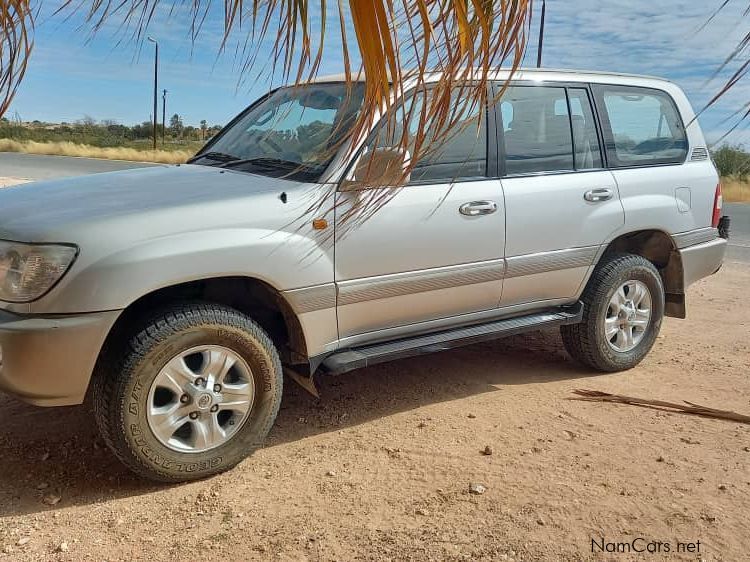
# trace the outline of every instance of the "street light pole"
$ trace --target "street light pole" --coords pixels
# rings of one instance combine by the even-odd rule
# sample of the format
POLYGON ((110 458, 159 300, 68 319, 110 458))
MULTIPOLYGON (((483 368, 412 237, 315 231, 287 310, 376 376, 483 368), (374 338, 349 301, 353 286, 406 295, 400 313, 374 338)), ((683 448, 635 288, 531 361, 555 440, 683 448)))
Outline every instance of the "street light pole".
POLYGON ((537 68, 541 68, 542 58, 543 43, 544 31, 545 20, 546 4, 546 0, 542 0, 542 5, 540 27, 538 45, 537 64, 537 68))
POLYGON ((165 89, 163 90, 162 117, 162 144, 164 147, 165 141, 165 126, 166 106, 166 102, 167 90, 165 89))
POLYGON ((158 58, 159 48, 158 41, 149 36, 147 41, 153 42, 155 46, 154 75, 153 117, 153 149, 156 150, 157 146, 158 107, 158 58))

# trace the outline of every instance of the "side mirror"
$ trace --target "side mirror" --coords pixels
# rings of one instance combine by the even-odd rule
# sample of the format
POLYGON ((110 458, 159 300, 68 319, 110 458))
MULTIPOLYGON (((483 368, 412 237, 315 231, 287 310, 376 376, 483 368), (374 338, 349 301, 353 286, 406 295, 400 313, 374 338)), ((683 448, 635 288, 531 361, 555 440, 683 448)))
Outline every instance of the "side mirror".
POLYGON ((400 148, 383 147, 361 154, 357 162, 342 183, 341 191, 353 191, 385 187, 399 187, 407 184, 410 180, 410 174, 405 172, 411 158, 408 150, 400 148))

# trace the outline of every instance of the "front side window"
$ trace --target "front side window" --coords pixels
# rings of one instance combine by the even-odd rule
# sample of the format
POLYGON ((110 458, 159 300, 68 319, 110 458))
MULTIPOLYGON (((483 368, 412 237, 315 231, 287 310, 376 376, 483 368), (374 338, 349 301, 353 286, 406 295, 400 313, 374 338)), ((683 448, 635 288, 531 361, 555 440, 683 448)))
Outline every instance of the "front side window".
POLYGON ((198 164, 217 165, 261 173, 281 175, 300 175, 308 181, 316 181, 327 167, 353 123, 362 105, 364 85, 356 84, 350 88, 341 83, 322 83, 279 89, 253 106, 225 130, 192 161, 198 164))
POLYGON ((623 167, 683 162, 687 153, 687 141, 684 126, 673 100, 666 92, 650 89, 633 87, 604 85, 595 87, 598 105, 605 110, 608 127, 604 128, 608 158, 611 167, 623 167))
MULTIPOLYGON (((416 152, 418 142, 422 148, 420 156, 413 166, 408 179, 409 184, 448 183, 487 177, 487 135, 485 123, 485 107, 470 106, 460 101, 460 90, 455 90, 452 95, 450 106, 446 119, 454 124, 447 133, 442 133, 439 141, 434 140, 436 129, 426 114, 425 105, 435 90, 427 89, 408 93, 404 102, 393 108, 392 112, 382 119, 358 160, 363 163, 373 154, 405 150, 407 160, 416 152), (406 144, 402 143, 406 133, 406 144)), ((378 178, 372 178, 369 184, 378 185, 378 178)), ((374 164, 371 169, 378 168, 374 164)))

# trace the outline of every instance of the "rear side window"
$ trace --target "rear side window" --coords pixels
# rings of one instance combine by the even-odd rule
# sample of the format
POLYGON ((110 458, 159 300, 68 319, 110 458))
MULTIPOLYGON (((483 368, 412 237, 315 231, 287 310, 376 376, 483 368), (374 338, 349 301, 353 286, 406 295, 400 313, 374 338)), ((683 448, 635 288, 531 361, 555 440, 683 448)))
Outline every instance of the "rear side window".
POLYGON ((573 170, 574 166, 571 131, 565 89, 556 87, 515 86, 507 89, 500 102, 500 112, 502 116, 506 174, 511 175, 573 170))
POLYGON ((683 123, 672 98, 665 92, 658 90, 634 87, 601 85, 595 87, 598 105, 605 121, 604 132, 609 165, 613 167, 629 167, 683 162, 687 153, 687 141, 683 123))
POLYGON ((503 128, 505 171, 506 175, 517 175, 597 169, 603 166, 592 107, 586 89, 548 86, 514 86, 507 89, 500 100, 499 107, 503 128))

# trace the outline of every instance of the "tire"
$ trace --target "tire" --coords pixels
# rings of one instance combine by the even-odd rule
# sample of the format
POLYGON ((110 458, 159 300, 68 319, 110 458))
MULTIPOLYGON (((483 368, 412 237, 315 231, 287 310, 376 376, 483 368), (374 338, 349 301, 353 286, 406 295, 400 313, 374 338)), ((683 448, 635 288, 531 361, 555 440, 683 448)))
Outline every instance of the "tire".
POLYGON ((225 471, 233 467, 262 445, 274 422, 281 402, 283 383, 281 363, 276 349, 267 334, 251 319, 231 308, 206 303, 190 303, 174 306, 158 312, 103 353, 96 370, 93 391, 94 414, 103 439, 122 462, 140 476, 162 482, 179 482, 199 479, 225 471), (168 437, 184 418, 184 423, 168 437), (178 396, 179 388, 188 388, 178 396), (190 378, 204 372, 204 377, 190 378))
POLYGON ((664 312, 664 290, 661 276, 653 264, 641 256, 626 254, 611 254, 604 257, 593 273, 581 299, 584 305, 583 319, 580 324, 561 326, 561 333, 565 348, 574 359, 586 366, 605 372, 613 372, 627 370, 639 364, 652 348, 660 330, 664 312), (644 302, 646 297, 650 297, 648 321, 644 319, 646 307, 631 306, 640 295, 644 302), (630 303, 623 307, 617 316, 618 306, 612 304, 613 298, 622 303, 622 295, 626 296, 632 291, 630 303), (604 331, 608 329, 618 329, 610 339, 604 331), (640 326, 632 328, 630 341, 626 337, 630 326, 636 323, 640 326), (648 289, 649 295, 643 295, 643 286, 648 289), (624 291, 616 297, 615 293, 622 287, 624 291))

